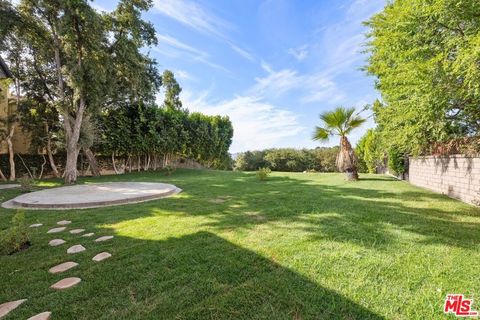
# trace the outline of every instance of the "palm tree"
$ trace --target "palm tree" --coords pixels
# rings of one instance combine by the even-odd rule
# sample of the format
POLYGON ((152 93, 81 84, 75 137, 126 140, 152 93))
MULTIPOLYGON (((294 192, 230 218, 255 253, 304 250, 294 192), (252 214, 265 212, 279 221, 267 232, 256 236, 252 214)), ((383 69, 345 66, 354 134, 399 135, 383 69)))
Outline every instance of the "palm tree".
POLYGON ((338 107, 334 110, 325 112, 320 114, 320 118, 322 121, 322 127, 317 126, 313 135, 313 139, 316 140, 327 141, 332 136, 340 136, 340 150, 336 160, 336 165, 340 172, 346 172, 349 180, 358 180, 357 163, 357 158, 347 136, 352 130, 361 126, 366 120, 355 113, 355 108, 350 108, 338 107))

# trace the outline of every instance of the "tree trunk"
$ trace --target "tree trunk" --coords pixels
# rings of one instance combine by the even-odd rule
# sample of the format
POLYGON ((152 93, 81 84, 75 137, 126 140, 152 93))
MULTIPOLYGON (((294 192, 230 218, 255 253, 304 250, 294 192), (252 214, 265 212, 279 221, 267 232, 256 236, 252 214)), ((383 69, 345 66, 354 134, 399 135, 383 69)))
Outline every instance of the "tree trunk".
POLYGON ((89 163, 90 171, 91 171, 93 176, 100 176, 100 170, 99 170, 97 162, 93 153, 90 148, 85 148, 84 146, 83 150, 85 155, 86 156, 89 163))
POLYGON ((70 184, 72 184, 76 182, 77 176, 78 175, 77 168, 77 162, 79 151, 79 149, 76 143, 71 142, 67 146, 67 156, 65 168, 64 177, 65 183, 70 184))
POLYGON ((340 150, 337 156, 336 163, 338 168, 340 172, 346 172, 348 180, 358 180, 357 158, 353 149, 350 143, 347 138, 348 137, 343 136, 340 140, 340 150))
POLYGON ((42 179, 45 165, 47 161, 44 154, 42 154, 43 162, 41 166, 41 170, 39 175, 38 178, 40 180, 42 179))
POLYGON ((47 154, 49 161, 50 166, 55 177, 57 178, 60 176, 54 160, 53 153, 51 147, 51 139, 48 133, 48 124, 46 124, 47 132, 47 145, 46 150, 47 148, 47 154))
POLYGON ((111 156, 112 164, 115 174, 117 174, 118 176, 119 173, 116 166, 115 159, 115 154, 113 151, 111 156))
POLYGON ((9 161, 10 174, 9 179, 11 181, 15 181, 16 179, 16 172, 14 158, 14 153, 12 139, 14 134, 15 128, 15 124, 12 124, 10 128, 9 133, 6 139, 7 145, 8 145, 9 161))
POLYGON ((148 153, 149 154, 145 155, 145 164, 144 171, 148 171, 150 168, 151 159, 151 155, 148 153))
POLYGON ((3 173, 0 167, 0 179, 3 181, 7 181, 7 179, 3 173))

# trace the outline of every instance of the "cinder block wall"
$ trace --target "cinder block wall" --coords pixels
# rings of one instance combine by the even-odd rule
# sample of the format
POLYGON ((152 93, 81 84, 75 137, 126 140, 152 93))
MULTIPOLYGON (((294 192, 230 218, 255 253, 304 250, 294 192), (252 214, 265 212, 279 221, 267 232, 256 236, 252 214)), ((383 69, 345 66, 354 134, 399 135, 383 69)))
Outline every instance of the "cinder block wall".
POLYGON ((441 193, 468 203, 480 205, 480 157, 469 157, 462 155, 452 155, 450 156, 431 156, 412 158, 409 159, 409 181, 414 185, 422 187, 441 193))

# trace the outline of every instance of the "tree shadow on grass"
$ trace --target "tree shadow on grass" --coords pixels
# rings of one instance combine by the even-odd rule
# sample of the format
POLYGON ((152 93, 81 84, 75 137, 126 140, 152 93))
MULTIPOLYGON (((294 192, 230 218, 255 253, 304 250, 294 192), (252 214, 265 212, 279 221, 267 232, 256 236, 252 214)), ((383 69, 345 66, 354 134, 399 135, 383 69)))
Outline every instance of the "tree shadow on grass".
POLYGON ((276 223, 286 223, 309 233, 313 239, 325 238, 379 248, 386 247, 399 241, 397 236, 390 231, 394 228, 414 233, 421 237, 417 242, 427 244, 436 243, 472 249, 476 249, 480 236, 480 223, 462 220, 469 217, 480 218, 480 210, 451 200, 442 195, 436 194, 423 190, 413 191, 403 182, 383 177, 378 179, 390 184, 387 189, 375 189, 371 186, 354 183, 339 183, 338 185, 316 184, 309 180, 275 176, 265 183, 258 182, 248 175, 238 174, 237 179, 228 183, 228 187, 208 188, 208 181, 199 180, 203 185, 196 188, 184 187, 186 198, 176 200, 167 207, 174 211, 177 204, 185 208, 198 208, 181 214, 207 216, 212 219, 205 226, 221 229, 251 229, 261 224, 276 223), (205 189, 209 189, 208 193, 211 198, 228 193, 231 199, 222 203, 212 204, 205 199, 205 189), (446 210, 441 204, 452 205, 462 209, 446 210), (404 188, 400 191, 394 189, 397 183, 404 188))
POLYGON ((377 314, 331 290, 320 286, 306 278, 255 253, 233 244, 209 232, 199 232, 178 238, 170 238, 161 241, 143 240, 118 236, 110 242, 88 246, 89 253, 83 253, 72 257, 81 265, 61 276, 78 276, 83 280, 78 286, 63 292, 55 292, 46 285, 59 276, 49 275, 44 289, 36 293, 34 298, 27 287, 21 289, 29 300, 30 309, 19 308, 15 314, 24 318, 41 309, 51 310, 57 319, 350 319, 384 319, 377 314), (91 262, 88 257, 102 250, 107 250, 113 254, 112 258, 100 263, 91 262))
POLYGON ((332 184, 327 181, 313 181, 301 174, 293 178, 286 176, 271 176, 267 182, 260 182, 250 173, 234 173, 197 171, 193 172, 180 171, 171 177, 143 174, 114 177, 120 181, 127 179, 134 181, 159 181, 173 183, 184 190, 178 197, 144 203, 88 211, 88 215, 95 217, 105 213, 101 220, 106 224, 112 224, 156 214, 207 217, 208 221, 204 222, 204 227, 225 230, 253 229, 260 225, 274 224, 279 229, 278 223, 285 224, 290 228, 308 233, 310 238, 315 240, 326 239, 357 244, 365 247, 386 248, 397 243, 399 239, 393 229, 406 231, 418 235, 418 239, 412 240, 420 244, 441 244, 472 249, 477 249, 480 233, 480 224, 470 220, 480 217, 480 210, 457 202, 441 195, 413 187, 389 177, 378 177, 379 184, 359 181, 350 183, 339 180, 337 184, 332 184), (446 207, 452 205, 453 209, 442 208, 443 203, 446 207))

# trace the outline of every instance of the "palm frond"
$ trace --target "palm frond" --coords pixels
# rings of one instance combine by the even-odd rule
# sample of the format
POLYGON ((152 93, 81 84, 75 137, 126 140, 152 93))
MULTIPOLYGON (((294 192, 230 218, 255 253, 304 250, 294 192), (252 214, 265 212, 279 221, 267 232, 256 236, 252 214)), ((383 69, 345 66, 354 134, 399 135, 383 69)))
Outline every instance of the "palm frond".
POLYGON ((316 126, 315 130, 312 137, 314 141, 315 140, 328 141, 330 134, 331 136, 331 131, 325 128, 320 127, 316 126))
POLYGON ((366 119, 359 117, 361 116, 356 116, 355 118, 351 119, 348 125, 351 129, 357 128, 361 126, 362 124, 366 122, 366 119))

